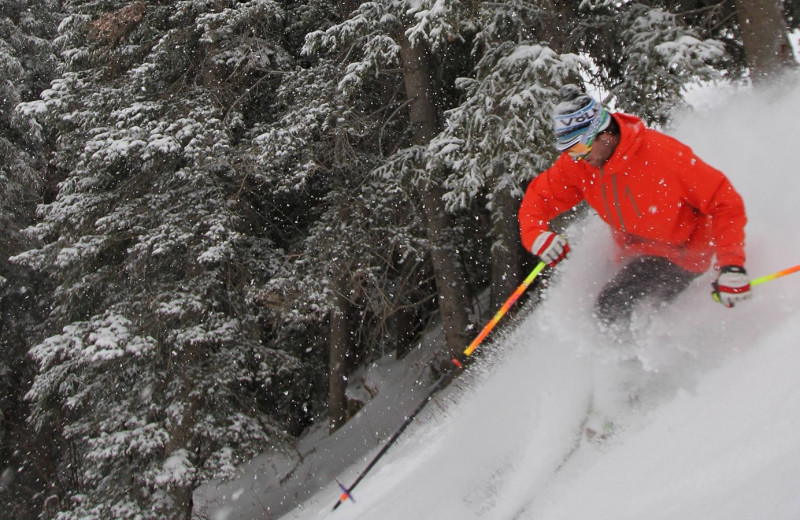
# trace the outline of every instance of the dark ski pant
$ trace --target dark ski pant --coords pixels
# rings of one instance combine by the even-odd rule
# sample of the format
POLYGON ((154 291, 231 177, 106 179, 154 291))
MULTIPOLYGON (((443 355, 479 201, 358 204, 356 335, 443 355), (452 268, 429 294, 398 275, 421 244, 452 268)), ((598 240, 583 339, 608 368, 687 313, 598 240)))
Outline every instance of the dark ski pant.
POLYGON ((689 286, 693 280, 701 274, 687 271, 666 259, 661 257, 647 256, 635 259, 623 267, 620 271, 602 290, 596 302, 594 312, 601 326, 612 331, 620 331, 628 328, 634 308, 642 301, 647 300, 663 303, 670 302, 689 286))

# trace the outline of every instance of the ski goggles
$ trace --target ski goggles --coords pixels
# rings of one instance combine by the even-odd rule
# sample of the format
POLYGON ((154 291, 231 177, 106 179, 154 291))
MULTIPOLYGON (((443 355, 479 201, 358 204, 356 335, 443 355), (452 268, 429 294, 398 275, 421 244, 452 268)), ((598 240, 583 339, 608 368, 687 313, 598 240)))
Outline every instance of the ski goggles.
POLYGON ((592 149, 593 139, 587 144, 583 142, 578 142, 566 150, 566 152, 574 161, 579 161, 587 157, 592 149))

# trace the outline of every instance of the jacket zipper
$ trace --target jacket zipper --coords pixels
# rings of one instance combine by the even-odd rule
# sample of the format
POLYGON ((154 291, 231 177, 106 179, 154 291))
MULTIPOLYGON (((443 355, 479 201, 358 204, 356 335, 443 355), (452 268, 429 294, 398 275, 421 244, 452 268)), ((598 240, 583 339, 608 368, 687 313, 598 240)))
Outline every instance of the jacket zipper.
POLYGON ((637 217, 641 218, 642 215, 637 206, 631 190, 630 186, 626 186, 625 190, 628 197, 637 216, 637 217))
POLYGON ((602 166, 599 169, 600 175, 601 193, 604 205, 609 221, 613 221, 611 215, 611 211, 608 199, 606 185, 602 178, 604 174, 602 166))
POLYGON ((617 177, 616 175, 612 175, 612 184, 613 190, 614 202, 619 220, 620 224, 620 227, 623 232, 627 232, 622 213, 621 208, 620 202, 618 194, 617 177))
MULTIPOLYGON (((623 232, 627 232, 622 212, 616 175, 611 175, 614 204, 619 222, 620 228, 623 232)), ((630 202, 638 218, 641 218, 641 213, 636 203, 631 190, 629 186, 625 186, 625 194, 630 202)), ((607 214, 611 220, 611 208, 609 202, 605 183, 601 183, 601 193, 606 211, 607 214)), ((602 177, 604 173, 601 166, 600 171, 600 176, 602 177)))

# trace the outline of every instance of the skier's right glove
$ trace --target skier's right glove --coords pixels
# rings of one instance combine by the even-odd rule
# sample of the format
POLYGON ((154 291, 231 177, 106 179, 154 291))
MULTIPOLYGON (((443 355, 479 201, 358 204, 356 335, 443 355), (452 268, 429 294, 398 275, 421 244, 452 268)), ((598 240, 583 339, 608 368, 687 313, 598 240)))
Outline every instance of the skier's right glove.
POLYGON ((569 245, 566 239, 562 236, 549 231, 544 231, 535 238, 532 247, 532 253, 537 256, 540 260, 553 267, 567 256, 570 251, 569 245))
POLYGON ((715 299, 729 308, 734 306, 734 305, 751 297, 750 286, 750 282, 745 269, 740 266, 726 266, 721 268, 716 281, 712 283, 713 290, 712 294, 715 299))

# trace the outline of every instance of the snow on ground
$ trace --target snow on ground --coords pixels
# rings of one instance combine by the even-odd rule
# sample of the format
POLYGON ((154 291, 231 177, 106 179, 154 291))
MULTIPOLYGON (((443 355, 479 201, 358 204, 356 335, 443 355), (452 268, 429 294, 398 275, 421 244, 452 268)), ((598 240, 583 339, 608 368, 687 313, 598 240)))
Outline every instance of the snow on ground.
MULTIPOLYGON (((373 370, 371 378, 382 380, 380 393, 359 415, 331 438, 319 431, 304 439, 298 450, 309 454, 282 486, 278 482, 297 462, 297 458, 255 460, 236 481, 203 489, 197 494, 198 510, 214 520, 278 518, 291 519, 447 520, 490 519, 550 520, 565 519, 797 520, 800 508, 800 273, 757 286, 752 300, 729 310, 709 299, 710 273, 700 278, 669 307, 644 309, 634 317, 634 341, 617 344, 598 334, 590 317, 594 297, 616 268, 610 259, 610 238, 603 224, 592 217, 567 231, 574 251, 552 279, 543 304, 531 315, 481 348, 484 356, 434 401, 354 491, 355 499, 330 512, 340 493, 335 478, 349 485, 426 391, 413 383, 423 369, 421 363, 405 368, 389 359, 373 370)), ((671 133, 691 145, 701 158, 724 171, 744 197, 748 210, 748 269, 754 278, 800 263, 800 167, 797 163, 797 116, 800 112, 800 86, 795 85, 764 94, 717 88, 696 93, 705 108, 683 115, 671 133)))

